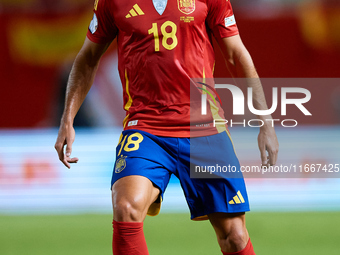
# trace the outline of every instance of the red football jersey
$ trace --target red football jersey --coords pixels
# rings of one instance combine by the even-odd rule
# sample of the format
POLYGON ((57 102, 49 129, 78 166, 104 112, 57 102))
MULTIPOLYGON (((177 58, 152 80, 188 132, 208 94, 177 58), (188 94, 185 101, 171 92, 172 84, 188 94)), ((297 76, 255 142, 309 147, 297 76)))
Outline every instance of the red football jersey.
POLYGON ((198 131, 195 136, 215 134, 224 130, 213 128, 213 117, 224 118, 224 114, 217 101, 216 107, 209 99, 210 109, 205 117, 193 113, 191 102, 196 97, 195 110, 200 113, 200 105, 199 101, 204 90, 196 88, 196 82, 191 82, 191 78, 213 78, 214 54, 212 45, 211 36, 222 38, 237 35, 238 31, 230 2, 225 0, 96 0, 93 19, 88 30, 87 37, 93 42, 102 44, 110 42, 117 36, 118 50, 118 68, 123 87, 124 107, 127 114, 123 124, 125 129, 139 129, 159 136, 182 137, 190 137, 190 130, 198 131))

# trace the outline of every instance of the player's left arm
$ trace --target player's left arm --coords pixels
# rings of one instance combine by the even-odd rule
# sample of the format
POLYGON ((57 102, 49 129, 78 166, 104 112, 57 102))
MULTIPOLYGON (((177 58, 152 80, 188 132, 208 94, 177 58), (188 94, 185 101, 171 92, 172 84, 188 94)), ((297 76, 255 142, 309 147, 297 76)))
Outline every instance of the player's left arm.
MULTIPOLYGON (((241 78, 245 78, 248 87, 252 87, 253 93, 253 104, 256 110, 268 110, 263 90, 263 88, 251 57, 238 34, 230 37, 216 39, 223 53, 228 69, 233 77, 241 78)), ((260 128, 260 132, 258 136, 258 144, 261 155, 262 166, 274 165, 277 160, 279 145, 277 137, 273 126, 272 121, 265 121, 272 119, 271 115, 262 115, 257 117, 263 121, 264 125, 260 128), (268 152, 268 157, 266 152, 266 151, 268 152)))

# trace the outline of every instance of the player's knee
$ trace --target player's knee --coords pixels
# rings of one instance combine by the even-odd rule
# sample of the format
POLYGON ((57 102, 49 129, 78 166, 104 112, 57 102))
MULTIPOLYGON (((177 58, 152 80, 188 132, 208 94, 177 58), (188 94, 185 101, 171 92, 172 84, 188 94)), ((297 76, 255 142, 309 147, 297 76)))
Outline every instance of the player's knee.
POLYGON ((240 230, 233 231, 229 236, 229 241, 231 245, 238 248, 237 250, 242 250, 247 244, 249 237, 247 231, 242 229, 238 229, 240 230))
POLYGON ((120 200, 116 202, 113 206, 114 218, 116 221, 127 222, 139 222, 143 221, 143 213, 141 209, 140 208, 142 207, 135 202, 131 202, 125 199, 120 199, 120 200))
POLYGON ((249 238, 249 237, 248 233, 246 229, 233 229, 233 230, 226 234, 221 236, 218 236, 218 241, 222 249, 222 250, 226 250, 232 252, 236 252, 241 250, 245 248, 248 242, 249 238))

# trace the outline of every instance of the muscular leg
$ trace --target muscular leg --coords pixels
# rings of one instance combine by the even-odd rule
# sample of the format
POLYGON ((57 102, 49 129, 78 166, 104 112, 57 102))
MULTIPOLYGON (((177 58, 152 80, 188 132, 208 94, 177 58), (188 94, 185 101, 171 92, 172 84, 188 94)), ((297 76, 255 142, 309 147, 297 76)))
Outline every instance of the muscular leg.
POLYGON ((113 184, 112 189, 112 200, 114 219, 115 221, 130 222, 143 222, 146 216, 149 206, 156 200, 159 195, 159 189, 154 186, 150 180, 145 177, 139 176, 127 176, 120 179, 113 184))
MULTIPOLYGON (((214 213, 209 215, 209 219, 216 233, 217 239, 222 251, 226 253, 238 252, 246 248, 249 240, 249 235, 245 223, 245 214, 243 213, 232 214, 222 213, 214 213)), ((251 248, 252 252, 243 254, 255 254, 251 248)))
POLYGON ((114 227, 112 247, 114 255, 123 255, 127 254, 142 255, 148 255, 148 252, 143 231, 143 222, 146 216, 149 206, 157 199, 160 190, 153 186, 152 182, 146 178, 141 176, 128 176, 120 179, 112 186, 112 200, 114 217, 113 215, 113 229, 114 227))

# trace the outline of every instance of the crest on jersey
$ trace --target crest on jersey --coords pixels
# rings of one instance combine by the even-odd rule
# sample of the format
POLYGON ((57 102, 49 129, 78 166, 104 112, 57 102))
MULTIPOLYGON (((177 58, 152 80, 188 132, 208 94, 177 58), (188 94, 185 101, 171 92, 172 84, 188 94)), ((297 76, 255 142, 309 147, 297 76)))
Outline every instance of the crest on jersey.
POLYGON ((178 9, 183 13, 187 15, 190 14, 195 11, 195 0, 177 0, 178 4, 178 9))
POLYGON ((162 15, 165 10, 165 9, 167 5, 167 0, 152 0, 153 2, 153 4, 157 12, 161 15, 162 15))
POLYGON ((117 160, 115 166, 115 173, 119 173, 123 171, 125 169, 126 165, 126 160, 124 160, 128 157, 126 156, 120 155, 122 156, 118 159, 117 160))

